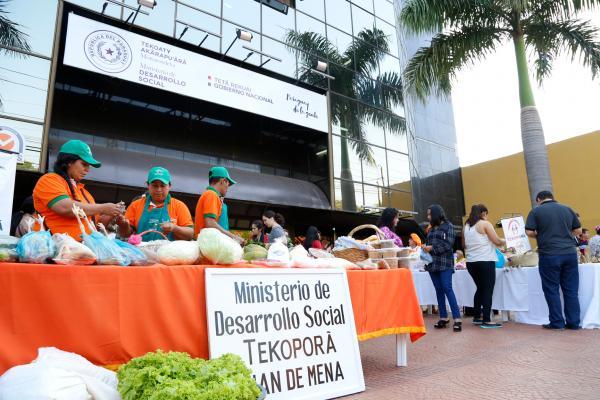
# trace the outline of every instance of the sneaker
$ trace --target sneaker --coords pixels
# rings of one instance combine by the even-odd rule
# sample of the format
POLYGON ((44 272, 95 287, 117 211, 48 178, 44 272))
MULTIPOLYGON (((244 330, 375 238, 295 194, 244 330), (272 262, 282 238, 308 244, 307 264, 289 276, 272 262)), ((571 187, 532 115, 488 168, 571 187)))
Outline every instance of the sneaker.
POLYGON ((483 322, 484 321, 480 318, 473 318, 472 323, 474 325, 481 325, 483 322))
POLYGON ((566 328, 562 327, 557 327, 550 324, 545 324, 541 326, 545 329, 558 331, 562 331, 566 328))
POLYGON ((480 325, 481 328, 488 329, 501 328, 503 324, 491 322, 485 322, 480 325))
POLYGON ((575 325, 566 325, 566 329, 573 330, 578 330, 582 329, 581 326, 575 325))

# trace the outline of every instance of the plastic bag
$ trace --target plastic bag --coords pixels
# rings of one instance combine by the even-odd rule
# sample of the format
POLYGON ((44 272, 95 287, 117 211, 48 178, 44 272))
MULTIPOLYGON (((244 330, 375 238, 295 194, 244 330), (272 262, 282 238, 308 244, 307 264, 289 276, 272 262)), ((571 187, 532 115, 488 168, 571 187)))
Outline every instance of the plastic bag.
POLYGON ((43 217, 39 217, 38 221, 41 231, 31 231, 33 221, 28 221, 29 232, 22 237, 17 244, 16 251, 21 262, 39 264, 47 263, 48 260, 53 258, 56 250, 56 248, 49 232, 44 229, 43 217))
POLYGON ((15 249, 0 248, 0 263, 3 262, 18 262, 19 258, 19 257, 15 249))
POLYGON ((56 246, 57 250, 56 255, 53 260, 55 263, 65 265, 92 265, 96 260, 96 256, 93 251, 67 234, 53 234, 52 239, 56 246))
POLYGON ((433 262, 433 257, 428 253, 424 251, 421 251, 419 256, 421 260, 427 264, 429 264, 433 262))
POLYGON ((158 251, 159 262, 166 265, 194 265, 200 260, 200 250, 197 242, 178 240, 161 247, 158 251))
POLYGON ((309 254, 307 250, 301 245, 296 245, 291 251, 290 249, 289 255, 291 260, 301 259, 305 258, 309 258, 309 254))
POLYGON ((151 264, 148 258, 142 250, 135 246, 129 243, 118 240, 113 240, 117 244, 130 260, 130 265, 135 266, 145 266, 151 264))
POLYGON ((90 235, 86 234, 82 235, 84 244, 92 250, 96 255, 96 262, 100 265, 117 265, 126 266, 132 263, 130 259, 116 243, 97 231, 93 231, 90 235))
POLYGON ((280 242, 275 242, 270 245, 268 251, 268 260, 273 260, 288 263, 290 260, 290 253, 288 247, 284 244, 280 242))
POLYGON ((258 260, 267 258, 267 250, 263 246, 256 244, 249 244, 243 248, 243 259, 247 261, 258 260))
POLYGON ((212 264, 234 264, 242 259, 243 251, 241 247, 236 241, 214 228, 205 228, 201 230, 197 240, 202 255, 212 264))
POLYGON ((117 378, 114 372, 95 366, 79 355, 62 351, 54 348, 39 348, 38 353, 38 358, 30 364, 13 367, 6 372, 0 379, 0 400, 39 400, 47 399, 76 400, 119 400, 120 396, 117 390, 117 378))

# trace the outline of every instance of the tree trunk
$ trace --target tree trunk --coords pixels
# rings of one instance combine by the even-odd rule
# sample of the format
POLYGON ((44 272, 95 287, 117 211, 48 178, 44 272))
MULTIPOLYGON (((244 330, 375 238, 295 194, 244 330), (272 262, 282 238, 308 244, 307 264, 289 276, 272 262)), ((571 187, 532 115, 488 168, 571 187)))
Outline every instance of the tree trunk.
POLYGON ((552 191, 552 182, 547 152, 542 124, 535 103, 529 77, 527 63, 524 40, 522 36, 518 36, 514 38, 515 53, 517 62, 521 111, 521 131, 526 170, 532 207, 536 204, 535 198, 538 193, 543 190, 547 190, 552 191))
POLYGON ((349 157, 348 141, 346 135, 346 131, 341 131, 341 168, 340 175, 341 179, 340 186, 341 184, 342 206, 343 210, 350 211, 356 211, 356 203, 354 183, 352 181, 352 175, 349 157))

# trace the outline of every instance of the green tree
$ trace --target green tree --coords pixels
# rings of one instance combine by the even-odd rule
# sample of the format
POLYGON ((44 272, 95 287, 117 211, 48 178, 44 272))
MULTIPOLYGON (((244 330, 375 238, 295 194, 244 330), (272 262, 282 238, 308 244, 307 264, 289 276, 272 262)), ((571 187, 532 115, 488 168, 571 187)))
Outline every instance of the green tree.
POLYGON ((383 31, 375 28, 361 30, 357 36, 358 39, 341 53, 326 37, 314 32, 302 32, 288 31, 285 40, 291 51, 298 51, 299 62, 297 74, 302 80, 314 85, 321 85, 324 77, 308 71, 317 60, 328 62, 328 74, 335 78, 331 83, 332 89, 343 96, 343 100, 331 102, 331 114, 333 122, 341 127, 341 174, 342 209, 356 211, 355 190, 350 166, 349 143, 362 161, 371 164, 375 164, 371 147, 366 143, 366 122, 382 127, 392 134, 404 134, 406 130, 406 122, 404 118, 385 112, 379 112, 371 107, 362 107, 360 111, 351 99, 357 99, 381 108, 390 109, 394 106, 403 104, 402 84, 399 72, 385 72, 377 75, 376 81, 368 78, 375 74, 381 61, 389 51, 388 39, 383 31))
MULTIPOLYGON (((10 13, 6 10, 9 0, 0 0, 0 55, 2 52, 11 55, 21 55, 16 50, 20 50, 29 51, 30 49, 27 39, 28 35, 24 33, 19 29, 19 25, 6 17, 10 13)), ((2 106, 1 94, 0 95, 0 109, 2 106)))
POLYGON ((505 42, 513 41, 518 75, 521 112, 521 130, 531 202, 535 205, 535 196, 539 191, 553 189, 542 124, 535 103, 529 76, 527 54, 528 49, 533 59, 534 72, 539 84, 551 74, 553 61, 563 53, 579 59, 585 67, 589 67, 594 78, 600 73, 600 31, 589 22, 578 17, 580 11, 587 8, 594 9, 600 4, 597 0, 405 0, 400 19, 407 30, 414 33, 441 32, 433 36, 429 46, 420 48, 408 63, 403 78, 408 89, 415 92, 422 100, 430 94, 449 95, 456 72, 463 67, 485 58, 505 42))

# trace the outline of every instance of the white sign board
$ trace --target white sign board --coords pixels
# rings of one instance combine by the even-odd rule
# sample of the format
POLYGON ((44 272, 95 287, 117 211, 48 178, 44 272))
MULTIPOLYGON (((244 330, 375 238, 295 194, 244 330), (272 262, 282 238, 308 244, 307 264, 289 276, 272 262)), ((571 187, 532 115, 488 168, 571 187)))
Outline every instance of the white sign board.
POLYGON ((10 235, 10 231, 12 212, 16 168, 18 155, 0 151, 0 193, 2 194, 0 197, 0 235, 10 235))
POLYGON ((329 270, 239 269, 208 268, 206 272, 206 293, 209 341, 211 359, 226 353, 239 354, 252 370, 256 381, 268 391, 267 399, 329 399, 363 391, 365 387, 349 289, 345 270, 329 270))
POLYGON ((328 133, 328 122, 326 96, 273 78, 127 31, 70 13, 68 17, 68 24, 63 63, 78 68, 211 102, 295 124, 328 133))
POLYGON ((17 163, 24 163, 25 142, 25 138, 16 130, 10 127, 4 126, 0 126, 0 149, 6 152, 15 153, 17 154, 17 163))
POLYGON ((511 247, 515 249, 517 254, 521 254, 532 249, 528 238, 525 232, 525 224, 523 216, 516 217, 507 219, 502 219, 501 222, 507 248, 511 247))

